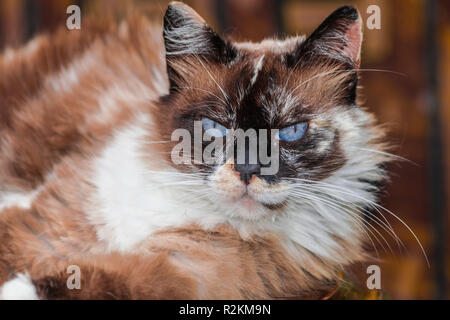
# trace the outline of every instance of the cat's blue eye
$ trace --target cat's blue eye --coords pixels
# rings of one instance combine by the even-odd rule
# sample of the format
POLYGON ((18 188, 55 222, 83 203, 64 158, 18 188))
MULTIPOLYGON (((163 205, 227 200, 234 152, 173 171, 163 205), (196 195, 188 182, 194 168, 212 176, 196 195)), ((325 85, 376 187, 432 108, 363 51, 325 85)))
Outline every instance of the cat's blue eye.
POLYGON ((227 128, 215 121, 206 117, 202 117, 202 126, 203 128, 207 133, 209 135, 212 137, 223 137, 227 135, 227 128))
POLYGON ((299 123, 289 126, 278 131, 278 139, 283 141, 292 142, 296 141, 300 139, 304 136, 306 132, 308 127, 308 123, 306 122, 299 122, 299 123))

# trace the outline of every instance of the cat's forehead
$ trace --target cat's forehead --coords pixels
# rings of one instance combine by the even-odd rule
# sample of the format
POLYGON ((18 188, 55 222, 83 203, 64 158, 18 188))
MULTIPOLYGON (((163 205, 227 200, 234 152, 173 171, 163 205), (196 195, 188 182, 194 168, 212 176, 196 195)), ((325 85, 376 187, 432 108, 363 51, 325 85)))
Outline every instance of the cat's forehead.
POLYGON ((291 71, 285 58, 290 54, 304 41, 304 37, 290 37, 282 40, 278 39, 267 39, 257 43, 251 42, 236 42, 232 44, 239 50, 238 58, 227 66, 223 66, 228 71, 223 74, 225 82, 227 83, 230 90, 238 90, 239 99, 242 99, 244 94, 249 95, 257 94, 261 96, 268 95, 269 97, 278 86, 284 86, 287 74, 291 71))
POLYGON ((237 105, 253 111, 266 113, 272 123, 277 115, 286 118, 291 118, 293 113, 315 113, 317 105, 324 108, 344 103, 346 98, 346 90, 356 84, 357 74, 351 70, 341 70, 341 65, 326 59, 322 60, 318 59, 312 62, 308 59, 307 52, 304 60, 301 52, 292 62, 293 53, 298 54, 298 48, 306 41, 304 36, 288 37, 284 40, 274 39, 268 39, 258 43, 249 42, 233 43, 243 53, 234 66, 233 71, 224 77, 227 90, 236 92, 237 105), (260 107, 254 110, 254 106, 260 107))
POLYGON ((225 79, 237 85, 230 87, 242 90, 238 85, 245 86, 245 91, 255 93, 259 91, 261 95, 267 94, 269 95, 280 86, 286 89, 291 85, 295 83, 295 78, 301 78, 305 68, 297 64, 293 65, 289 58, 299 47, 306 38, 302 36, 297 36, 284 39, 266 39, 258 43, 252 42, 236 42, 232 44, 239 52, 238 57, 229 65, 224 67, 231 71, 225 79))
POLYGON ((239 119, 249 119, 253 121, 260 117, 261 123, 273 124, 279 121, 287 122, 291 116, 290 114, 294 107, 300 107, 295 109, 297 115, 304 112, 302 97, 304 91, 294 90, 296 85, 301 77, 302 70, 293 71, 288 65, 285 57, 291 53, 304 41, 304 37, 291 37, 283 40, 275 39, 268 39, 258 43, 248 42, 233 43, 240 50, 241 55, 232 67, 233 71, 224 76, 224 89, 233 98, 231 104, 239 119))

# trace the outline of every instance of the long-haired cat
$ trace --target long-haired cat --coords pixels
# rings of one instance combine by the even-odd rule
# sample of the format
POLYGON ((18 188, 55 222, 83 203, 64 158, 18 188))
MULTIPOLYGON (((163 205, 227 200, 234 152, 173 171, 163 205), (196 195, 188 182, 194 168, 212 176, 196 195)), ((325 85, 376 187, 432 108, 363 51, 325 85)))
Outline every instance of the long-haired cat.
POLYGON ((53 299, 134 299, 321 298, 330 292, 346 268, 367 258, 364 248, 368 233, 364 220, 376 218, 366 209, 374 206, 378 189, 386 178, 383 133, 375 124, 373 116, 356 103, 362 34, 361 18, 355 8, 347 6, 336 10, 308 37, 265 40, 259 43, 236 42, 220 37, 189 6, 175 2, 170 4, 164 17, 163 30, 137 14, 119 23, 91 21, 77 31, 61 30, 51 35, 41 35, 19 50, 7 50, 0 58, 0 296, 4 299, 24 298, 53 299), (175 129, 184 129, 194 134, 196 120, 203 124, 203 131, 212 128, 225 136, 230 129, 278 129, 279 167, 275 174, 261 175, 264 164, 237 163, 233 156, 213 165, 195 162, 176 164, 172 158, 174 148, 179 142, 171 138, 175 129), (66 285, 73 269, 80 271, 80 288, 66 285))

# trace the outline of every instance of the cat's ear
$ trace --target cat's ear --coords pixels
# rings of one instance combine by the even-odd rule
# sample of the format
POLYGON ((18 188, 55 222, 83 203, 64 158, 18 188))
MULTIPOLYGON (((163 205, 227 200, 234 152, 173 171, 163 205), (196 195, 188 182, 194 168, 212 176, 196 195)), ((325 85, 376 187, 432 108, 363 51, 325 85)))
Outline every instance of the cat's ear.
POLYGON ((164 17, 164 27, 163 32, 166 54, 168 74, 171 86, 171 90, 175 88, 180 79, 180 70, 177 70, 177 66, 180 66, 180 59, 185 59, 190 56, 195 59, 210 60, 220 63, 228 63, 236 57, 236 51, 231 44, 224 40, 190 7, 180 2, 171 2, 169 5, 164 17))
POLYGON ((360 15, 357 9, 351 6, 345 6, 336 10, 327 18, 324 21, 294 52, 293 59, 303 59, 305 60, 317 58, 325 58, 340 61, 348 65, 357 68, 360 66, 361 46, 363 37, 362 30, 363 27, 360 15))

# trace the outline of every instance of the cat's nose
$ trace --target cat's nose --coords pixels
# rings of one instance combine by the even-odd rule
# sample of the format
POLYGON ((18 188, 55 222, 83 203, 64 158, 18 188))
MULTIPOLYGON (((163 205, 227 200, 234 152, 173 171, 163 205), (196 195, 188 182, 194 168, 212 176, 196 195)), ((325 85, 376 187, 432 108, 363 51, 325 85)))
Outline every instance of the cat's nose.
POLYGON ((260 174, 261 170, 261 168, 260 164, 252 164, 246 163, 244 164, 235 164, 235 170, 240 173, 240 178, 244 183, 248 185, 253 175, 260 174))

